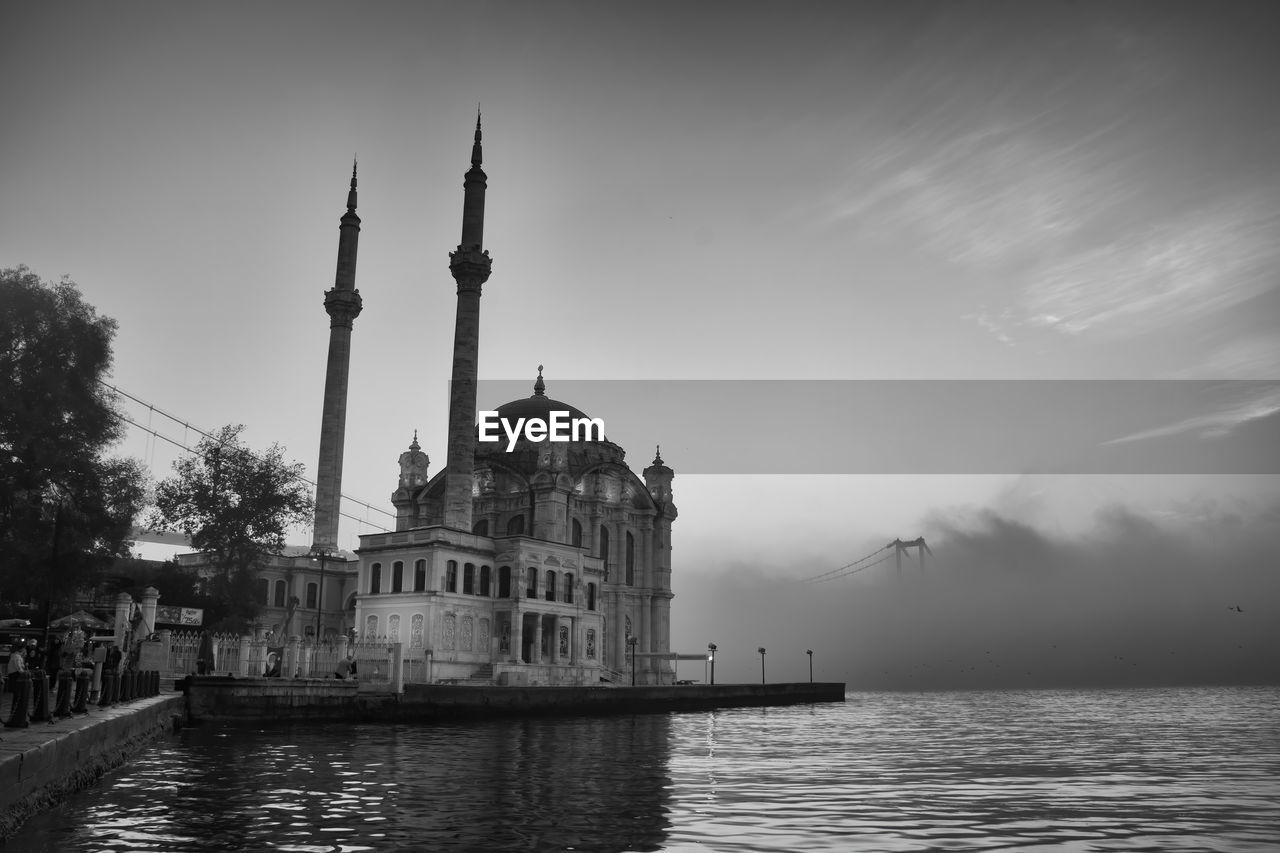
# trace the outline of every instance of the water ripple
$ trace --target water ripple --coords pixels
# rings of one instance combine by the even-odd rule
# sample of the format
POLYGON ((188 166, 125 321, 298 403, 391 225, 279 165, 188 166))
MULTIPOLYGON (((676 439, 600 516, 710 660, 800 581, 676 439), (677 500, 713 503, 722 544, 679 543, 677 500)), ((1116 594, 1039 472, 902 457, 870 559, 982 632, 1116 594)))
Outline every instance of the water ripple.
POLYGON ((845 704, 629 717, 538 719, 427 726, 380 725, 188 729, 59 808, 29 823, 10 844, 31 851, 298 851, 302 853, 379 850, 668 851, 1178 850, 1269 851, 1280 821, 1280 689, 1242 689, 851 694, 845 704))

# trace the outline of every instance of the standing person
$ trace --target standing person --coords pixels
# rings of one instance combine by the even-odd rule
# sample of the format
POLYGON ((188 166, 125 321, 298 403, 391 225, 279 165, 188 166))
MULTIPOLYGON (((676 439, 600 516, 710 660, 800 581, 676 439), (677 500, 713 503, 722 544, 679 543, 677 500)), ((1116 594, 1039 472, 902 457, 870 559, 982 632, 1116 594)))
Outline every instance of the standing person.
POLYGON ((50 637, 49 645, 46 656, 45 668, 49 676, 49 682, 51 689, 56 685, 58 673, 62 667, 62 657, 63 639, 55 634, 50 637))
POLYGON ((18 679, 25 676, 27 670, 25 658, 25 647, 19 643, 14 648, 9 657, 7 668, 6 692, 11 692, 14 698, 11 700, 10 717, 14 706, 19 700, 19 693, 17 683, 18 679), (21 672, 24 676, 18 676, 21 672))
POLYGON ((104 643, 98 642, 93 650, 92 655, 93 677, 90 690, 90 701, 96 701, 100 698, 100 694, 102 679, 102 674, 105 666, 107 650, 104 643))

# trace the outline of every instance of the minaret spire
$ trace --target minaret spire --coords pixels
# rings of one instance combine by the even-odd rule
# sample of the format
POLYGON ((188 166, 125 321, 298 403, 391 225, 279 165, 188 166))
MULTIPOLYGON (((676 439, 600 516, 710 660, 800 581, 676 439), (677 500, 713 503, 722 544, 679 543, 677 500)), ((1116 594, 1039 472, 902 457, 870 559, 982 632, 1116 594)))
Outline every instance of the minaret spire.
POLYGON ((362 300, 355 284, 360 219, 356 212, 356 173, 354 163, 346 210, 340 220, 340 235, 334 287, 325 293, 324 306, 330 318, 330 335, 322 416, 312 550, 330 551, 337 547, 343 461, 351 337, 354 320, 362 311, 362 300))
POLYGON ((457 284, 457 299, 445 485, 444 526, 471 533, 473 475, 476 434, 479 316, 481 290, 491 272, 491 259, 482 246, 485 195, 488 179, 481 166, 482 159, 480 115, 478 109, 470 169, 465 174, 461 242, 450 256, 450 270, 457 284))

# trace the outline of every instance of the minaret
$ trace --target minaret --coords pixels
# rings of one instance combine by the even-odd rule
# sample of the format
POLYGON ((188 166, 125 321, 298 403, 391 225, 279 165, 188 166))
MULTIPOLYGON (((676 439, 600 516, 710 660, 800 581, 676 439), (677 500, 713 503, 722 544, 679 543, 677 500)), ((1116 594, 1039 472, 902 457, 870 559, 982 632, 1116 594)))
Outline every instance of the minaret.
POLYGON ((473 476, 476 433, 479 316, 481 288, 490 275, 491 260, 487 251, 482 249, 485 193, 488 179, 481 167, 482 162, 480 117, 478 113, 470 168, 464 176, 464 204, 460 245, 450 255, 450 270, 457 284, 457 305, 454 344, 445 484, 444 526, 471 533, 473 476))
POLYGON ((340 221, 340 235, 334 288, 325 293, 325 309, 330 317, 330 334, 321 430, 312 550, 336 550, 339 520, 352 323, 362 310, 362 300, 355 286, 355 279, 360 219, 356 213, 357 197, 356 167, 354 163, 346 210, 340 221))

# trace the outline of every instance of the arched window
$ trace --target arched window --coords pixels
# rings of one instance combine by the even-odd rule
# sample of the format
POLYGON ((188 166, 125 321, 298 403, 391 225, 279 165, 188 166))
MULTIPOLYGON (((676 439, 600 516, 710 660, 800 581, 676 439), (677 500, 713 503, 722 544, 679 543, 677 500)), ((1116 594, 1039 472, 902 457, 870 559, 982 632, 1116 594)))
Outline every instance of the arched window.
POLYGON ((488 519, 481 519, 474 524, 473 529, 474 534, 482 536, 489 536, 489 523, 488 519))
POLYGON ((370 594, 379 594, 381 586, 381 563, 373 563, 370 568, 370 583, 369 590, 370 594))
POLYGON ((479 595, 486 597, 491 597, 491 570, 489 566, 485 565, 480 568, 479 591, 479 595))
POLYGON ((546 578, 544 596, 545 594, 545 600, 554 602, 556 599, 556 573, 552 570, 547 570, 545 574, 546 578))
POLYGON ((445 590, 448 592, 457 592, 458 573, 457 570, 457 561, 451 560, 447 562, 445 590))
POLYGON ((564 575, 564 602, 571 604, 573 603, 574 586, 574 576, 571 572, 564 575))
POLYGON ((597 556, 602 559, 606 581, 608 577, 609 545, 609 533, 608 528, 602 525, 599 532, 598 548, 598 552, 597 556))
POLYGON ((274 590, 274 606, 278 607, 282 607, 286 606, 287 586, 285 580, 276 580, 274 590))
POLYGON ((471 595, 475 594, 475 565, 467 562, 464 567, 463 586, 463 593, 471 595))
POLYGON ((591 611, 596 610, 596 584, 590 581, 587 585, 587 609, 591 611))
POLYGON ((630 532, 626 532, 625 572, 625 583, 628 585, 634 585, 635 554, 635 541, 633 536, 630 532))
POLYGON ((508 521, 507 526, 507 536, 524 534, 524 517, 522 513, 511 517, 508 521))
POLYGON ((572 521, 572 537, 571 541, 573 546, 578 547, 582 547, 583 533, 583 529, 579 520, 575 518, 572 521))
POLYGON ((391 587, 391 592, 398 593, 403 591, 403 561, 395 561, 392 566, 391 587))
POLYGON ((531 567, 527 569, 527 582, 526 597, 532 599, 537 598, 537 570, 531 567))
POLYGON ((503 566, 499 568, 498 583, 498 598, 507 598, 511 597, 511 570, 509 566, 503 566))
POLYGON ((308 583, 306 589, 306 608, 317 608, 318 590, 318 584, 314 583, 308 583))
POLYGON ((424 591, 426 587, 426 559, 419 559, 415 561, 414 584, 414 591, 424 591))
POLYGON ((270 602, 269 598, 270 594, 270 585, 268 580, 264 578, 258 578, 255 582, 255 597, 257 601, 263 605, 268 605, 270 602))

